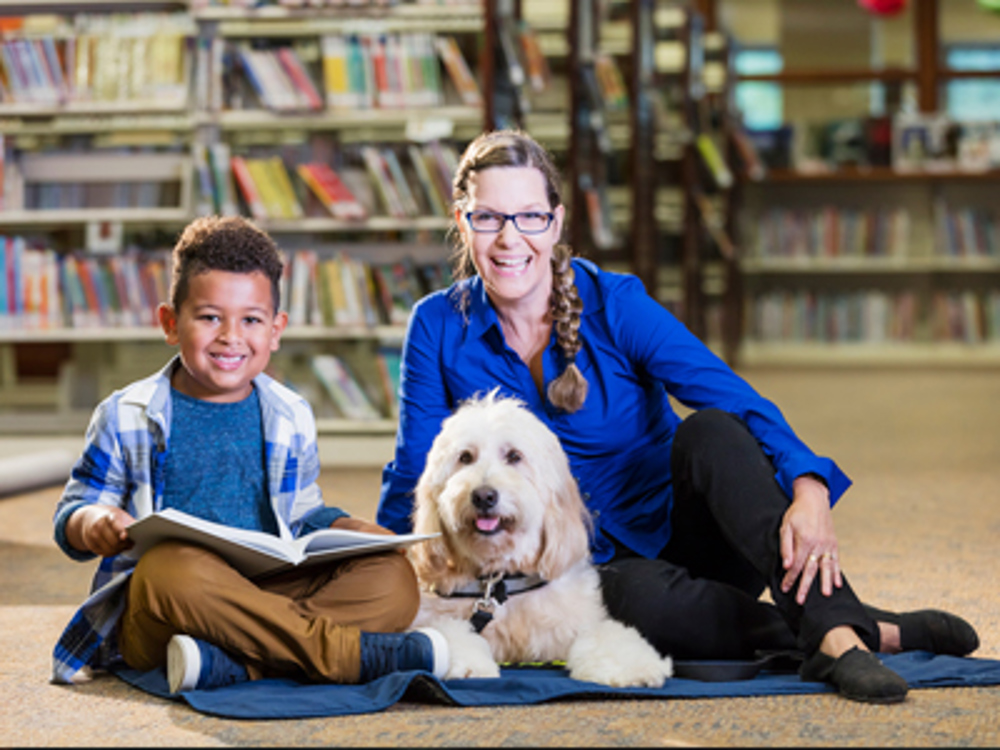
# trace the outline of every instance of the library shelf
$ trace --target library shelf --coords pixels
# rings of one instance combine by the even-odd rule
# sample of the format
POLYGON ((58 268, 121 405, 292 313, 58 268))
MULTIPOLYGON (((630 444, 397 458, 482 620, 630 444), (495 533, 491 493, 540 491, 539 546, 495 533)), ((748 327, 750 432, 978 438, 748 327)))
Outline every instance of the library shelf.
POLYGON ((821 367, 888 366, 944 366, 994 368, 1000 366, 1000 344, 990 344, 951 342, 906 343, 900 342, 793 342, 767 343, 744 340, 740 352, 740 365, 745 366, 817 366, 821 367))
POLYGON ((0 227, 37 227, 76 226, 94 223, 125 223, 139 225, 169 226, 184 225, 194 217, 187 207, 178 208, 118 208, 96 209, 48 209, 5 211, 0 211, 0 227))
MULTIPOLYGON (((7 103, 0 104, 0 118, 9 117, 53 118, 65 115, 84 116, 95 115, 126 115, 137 117, 160 114, 173 115, 192 126, 194 121, 189 114, 188 104, 171 100, 161 101, 142 99, 119 102, 115 101, 69 101, 58 104, 44 104, 35 102, 7 103)), ((139 129, 146 124, 140 120, 129 125, 129 129, 139 129)))
POLYGON ((808 257, 791 257, 787 258, 747 258, 742 261, 742 271, 748 275, 771 274, 907 274, 1000 272, 1000 258, 986 257, 953 258, 949 257, 910 257, 860 258, 846 257, 830 258, 808 257))
POLYGON ((96 110, 86 113, 66 110, 38 112, 37 108, 25 113, 12 112, 0 105, 0 130, 6 136, 32 135, 45 136, 143 132, 159 132, 192 133, 199 121, 186 110, 173 114, 160 114, 147 109, 136 109, 126 106, 113 110, 96 110))
POLYGON ((272 129, 335 131, 362 127, 371 128, 381 127, 420 128, 422 121, 446 121, 452 124, 482 127, 482 108, 457 105, 422 108, 384 108, 331 110, 320 114, 284 114, 261 109, 231 110, 215 114, 203 113, 199 118, 199 124, 208 125, 214 124, 225 131, 272 129))
POLYGON ((357 420, 326 418, 319 418, 316 423, 318 433, 329 435, 365 435, 382 436, 395 434, 397 425, 395 419, 361 420, 357 420))
POLYGON ((311 234, 398 231, 445 231, 452 225, 452 219, 443 217, 425 216, 410 218, 397 218, 386 216, 374 216, 366 219, 354 221, 320 217, 309 217, 298 219, 270 219, 256 221, 257 225, 269 232, 279 234, 311 234))
POLYGON ((945 170, 937 171, 928 170, 912 171, 872 167, 874 168, 847 168, 818 171, 796 170, 772 170, 768 172, 763 184, 772 183, 780 184, 791 183, 816 184, 829 183, 874 182, 930 183, 956 182, 960 181, 983 182, 1000 181, 1000 170, 995 169, 980 171, 945 170))
POLYGON ((189 6, 188 0, 0 0, 0 11, 5 15, 49 13, 104 12, 121 12, 171 10, 186 10, 189 6))
POLYGON ((363 7, 310 9, 265 8, 255 9, 207 8, 193 13, 197 21, 218 21, 218 35, 225 37, 277 37, 316 36, 333 33, 377 32, 384 33, 398 31, 444 33, 474 33, 482 30, 484 17, 481 5, 425 6, 403 4, 381 8, 367 8, 363 7))
MULTIPOLYGON (((493 92, 492 68, 485 61, 495 2, 437 5, 410 3, 348 7, 258 8, 209 7, 194 0, 0 0, 0 16, 170 13, 185 41, 180 64, 186 83, 182 94, 151 101, 145 92, 130 100, 0 103, 0 129, 17 160, 24 186, 33 191, 0 213, 0 232, 10 240, 32 242, 37 235, 49 235, 46 248, 74 258, 104 224, 117 224, 122 248, 140 246, 160 253, 168 235, 205 212, 203 154, 208 156, 210 178, 217 180, 215 160, 238 155, 254 159, 292 151, 286 147, 318 144, 315 158, 329 160, 324 139, 350 150, 368 140, 402 152, 405 143, 468 141, 481 131, 493 92), (269 49, 283 45, 311 49, 323 36, 398 34, 461 36, 462 52, 479 85, 483 104, 470 106, 445 83, 443 105, 333 109, 327 100, 319 110, 270 111, 258 106, 248 90, 232 101, 224 98, 225 74, 215 55, 244 43, 269 49), (72 181, 84 184, 113 182, 164 182, 160 208, 112 208, 136 203, 115 199, 102 208, 54 208, 78 203, 42 199, 40 187, 72 181), (94 143, 153 148, 128 164, 156 162, 136 175, 119 174, 119 166, 103 160, 76 163, 71 175, 53 174, 49 141, 84 143, 78 136, 93 136, 94 143), (168 175, 157 158, 177 164, 168 175)), ((0 434, 82 433, 96 401, 114 389, 149 373, 172 353, 157 326, 69 327, 25 327, 38 321, 0 315, 0 434), (57 373, 48 372, 47 356, 56 349, 66 352, 57 373), (18 372, 38 369, 43 374, 19 377, 18 372)), ((384 356, 403 345, 404 325, 354 326, 299 325, 285 330, 275 366, 315 402, 319 434, 339 440, 334 455, 379 454, 389 449, 396 424, 391 397, 385 397, 384 356), (365 421, 339 418, 307 364, 318 354, 340 355, 371 389, 381 418, 365 421)), ((389 263, 405 256, 413 258, 433 242, 436 264, 448 251, 441 239, 452 223, 449 217, 419 213, 403 219, 370 212, 369 218, 356 221, 313 215, 315 206, 304 206, 308 215, 294 219, 259 219, 256 223, 294 251, 311 246, 322 255, 349 249, 351 257, 389 263)), ((64 46, 74 34, 65 24, 42 33, 64 46)), ((213 195, 215 212, 232 210, 213 195)), ((110 250, 110 243, 95 242, 89 251, 110 250)), ((441 64, 441 81, 452 81, 448 67, 441 64)))
MULTIPOLYGON (((160 328, 152 326, 95 326, 91 327, 62 327, 50 328, 12 327, 0 328, 0 345, 26 343, 52 343, 56 342, 77 343, 161 342, 164 334, 160 328)), ((397 345, 402 341, 405 331, 405 327, 380 325, 375 327, 353 326, 326 327, 322 326, 304 326, 290 327, 282 334, 282 341, 371 341, 388 345, 397 345)))

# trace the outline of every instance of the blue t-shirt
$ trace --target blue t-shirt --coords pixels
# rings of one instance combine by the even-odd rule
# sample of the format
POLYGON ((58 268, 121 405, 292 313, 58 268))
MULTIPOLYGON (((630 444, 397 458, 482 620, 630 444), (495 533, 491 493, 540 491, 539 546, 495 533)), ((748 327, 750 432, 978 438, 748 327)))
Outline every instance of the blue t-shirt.
POLYGON ((173 388, 171 392, 172 408, 169 451, 166 456, 163 507, 171 507, 204 519, 233 527, 277 533, 277 526, 267 489, 261 409, 256 388, 246 399, 233 403, 216 403, 193 398, 173 388))
MULTIPOLYGON (((790 498, 794 479, 809 472, 824 478, 835 502, 851 483, 831 459, 817 456, 792 430, 777 407, 758 393, 681 324, 670 312, 647 294, 637 277, 603 271, 588 260, 573 260, 576 284, 583 306, 579 330, 582 346, 575 361, 590 385, 584 407, 572 415, 556 408, 539 393, 528 366, 505 341, 497 315, 478 275, 424 298, 413 310, 403 351, 400 411, 395 457, 385 468, 377 522, 397 532, 409 531, 414 487, 424 467, 426 455, 443 421, 461 401, 498 387, 502 395, 519 398, 559 437, 594 523, 593 559, 604 563, 615 551, 608 534, 643 556, 656 557, 670 538, 670 511, 673 499, 670 459, 673 437, 680 420, 667 395, 693 409, 718 408, 742 418, 775 466, 775 478, 790 498), (457 301, 466 294, 469 306, 463 311, 457 301)), ((543 354, 544 391, 565 366, 554 332, 543 354)))

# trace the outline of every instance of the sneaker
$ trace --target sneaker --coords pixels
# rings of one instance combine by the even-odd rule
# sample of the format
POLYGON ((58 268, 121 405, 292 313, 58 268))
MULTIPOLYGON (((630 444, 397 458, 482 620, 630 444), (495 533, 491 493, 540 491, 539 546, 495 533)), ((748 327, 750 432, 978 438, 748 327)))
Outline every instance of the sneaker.
POLYGON ((445 638, 439 631, 429 628, 423 628, 403 633, 377 633, 361 632, 361 667, 360 682, 367 682, 391 673, 406 671, 424 671, 432 673, 435 677, 443 678, 449 668, 449 650, 445 638))
POLYGON ((169 642, 167 649, 167 676, 170 693, 176 693, 189 690, 213 688, 247 681, 249 676, 244 665, 238 662, 222 649, 209 643, 186 635, 174 635, 169 642))

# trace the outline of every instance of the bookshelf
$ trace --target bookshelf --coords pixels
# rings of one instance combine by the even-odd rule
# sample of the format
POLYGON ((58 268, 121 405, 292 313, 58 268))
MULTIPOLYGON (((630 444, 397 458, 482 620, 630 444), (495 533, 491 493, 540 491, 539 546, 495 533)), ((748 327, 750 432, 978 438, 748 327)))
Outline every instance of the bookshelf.
POLYGON ((631 193, 634 215, 629 245, 631 269, 643 280, 647 288, 682 319, 689 329, 732 361, 736 351, 741 312, 737 212, 739 201, 738 184, 733 178, 729 132, 732 127, 729 40, 714 27, 714 18, 700 2, 689 6, 645 0, 631 4, 633 39, 630 71, 632 148, 630 156, 631 193))
MULTIPOLYGON (((739 351, 740 361, 751 365, 996 366, 1000 363, 1000 249, 994 196, 1000 175, 1000 164, 977 164, 971 169, 953 154, 940 160, 935 153, 916 165, 900 147, 909 122, 930 128, 942 108, 945 82, 967 76, 1000 78, 1000 71, 979 71, 973 74, 949 70, 944 62, 940 0, 914 0, 903 31, 912 59, 871 66, 845 52, 837 65, 813 61, 808 46, 816 40, 785 30, 784 45, 791 55, 787 69, 775 74, 739 76, 739 80, 775 82, 800 97, 844 96, 845 89, 877 84, 885 93, 886 113, 880 118, 855 118, 873 128, 892 128, 891 143, 884 137, 866 139, 867 151, 858 158, 841 159, 835 151, 813 154, 806 141, 807 126, 796 120, 790 158, 779 159, 762 182, 746 181, 740 186, 745 200, 740 222, 744 237, 745 330, 739 351), (903 115, 906 89, 910 90, 915 112, 903 115)), ((874 31, 856 24, 838 29, 857 37, 874 31)), ((985 35, 992 20, 984 15, 980 21, 985 35)), ((828 119, 844 119, 846 113, 828 111, 828 119)), ((838 9, 825 8, 827 24, 838 9)))
MULTIPOLYGON (((383 282, 375 282, 376 269, 404 265, 416 297, 448 281, 445 263, 449 174, 460 147, 484 128, 493 94, 484 35, 496 3, 362 5, 345 7, 259 5, 251 9, 205 0, 0 2, 0 15, 28 19, 5 25, 0 44, 26 39, 41 66, 46 44, 68 61, 83 44, 102 44, 108 23, 133 23, 135 35, 150 42, 157 30, 171 29, 178 42, 169 86, 148 97, 137 78, 127 92, 86 93, 75 77, 59 89, 54 76, 0 95, 0 136, 3 140, 5 199, 0 215, 0 252, 19 292, 0 301, 0 434, 82 433, 94 404, 111 390, 150 373, 173 354, 148 316, 166 291, 165 265, 146 278, 145 266, 163 258, 182 227, 200 213, 253 213, 230 169, 232 157, 281 161, 299 209, 255 215, 256 223, 274 235, 290 260, 313 253, 320 263, 350 259, 355 276, 341 284, 367 305, 367 317, 343 324, 324 307, 335 286, 327 277, 307 276, 307 315, 286 331, 271 370, 313 400, 322 440, 335 440, 338 455, 380 452, 395 429, 392 395, 386 393, 385 359, 401 346, 406 322, 384 310, 383 282), (392 90, 369 90, 361 106, 330 97, 323 39, 363 39, 365 53, 376 47, 399 65, 387 74, 392 90), (290 54, 316 88, 321 101, 288 103, 289 91, 255 89, 243 66, 245 49, 269 65, 290 54), (314 359, 338 357, 364 385, 377 413, 360 419, 346 417, 317 375, 314 359), (332 167, 366 210, 364 217, 338 215, 303 179, 296 167, 318 161, 332 167), (404 211, 391 211, 382 186, 365 169, 368 149, 379 153, 382 172, 408 202, 404 211), (98 275, 75 319, 63 267, 98 275), (445 48, 472 72, 473 91, 452 75, 445 48), (136 264, 138 308, 117 264, 136 264), (143 197, 128 197, 123 185, 144 184, 143 197)), ((139 41, 117 62, 138 59, 139 41)), ((146 83, 166 86, 150 68, 146 83)), ((292 292, 290 277, 284 298, 288 305, 292 292)), ((268 186, 280 181, 270 172, 268 186)))

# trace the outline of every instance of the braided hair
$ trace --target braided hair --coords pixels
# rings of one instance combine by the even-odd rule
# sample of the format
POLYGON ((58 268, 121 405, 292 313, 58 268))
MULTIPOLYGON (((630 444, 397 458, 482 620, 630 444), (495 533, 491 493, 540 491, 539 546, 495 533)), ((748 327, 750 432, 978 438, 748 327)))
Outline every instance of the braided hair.
MULTIPOLYGON (((549 303, 551 316, 565 364, 563 372, 550 383, 547 394, 551 404, 570 413, 578 411, 586 399, 588 384, 576 364, 576 357, 582 345, 579 337, 580 316, 583 306, 574 282, 574 273, 571 263, 573 252, 567 244, 559 243, 554 247, 552 261, 553 287, 549 303)), ((462 156, 453 181, 453 206, 459 210, 468 204, 469 175, 494 167, 531 167, 540 171, 545 181, 548 201, 552 208, 562 205, 559 176, 551 157, 543 147, 523 131, 510 129, 484 133, 471 142, 462 156)), ((470 247, 457 241, 452 263, 454 279, 459 280, 476 275, 470 247)), ((461 305, 466 308, 469 300, 463 299, 461 305)))

